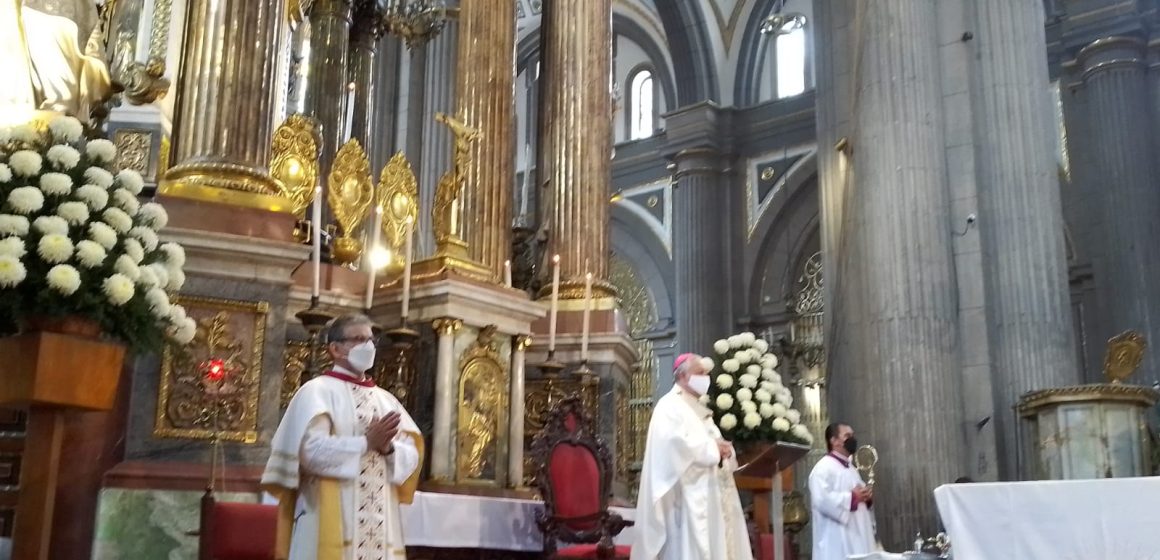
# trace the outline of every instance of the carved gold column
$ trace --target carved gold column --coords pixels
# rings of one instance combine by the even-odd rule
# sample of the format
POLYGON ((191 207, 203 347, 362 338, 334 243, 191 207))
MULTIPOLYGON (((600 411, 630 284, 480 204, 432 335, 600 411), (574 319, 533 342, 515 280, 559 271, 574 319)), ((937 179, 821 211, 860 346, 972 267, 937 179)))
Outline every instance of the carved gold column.
POLYGON ((247 0, 191 0, 186 7, 185 37, 178 85, 174 135, 175 165, 165 174, 159 190, 164 195, 225 203, 288 213, 291 208, 267 170, 276 96, 283 94, 269 85, 276 82, 277 62, 282 51, 285 3, 247 0))
POLYGON ((542 18, 542 59, 541 144, 538 156, 539 180, 548 184, 545 217, 549 230, 549 255, 559 254, 561 259, 562 298, 582 298, 585 274, 588 270, 594 274, 594 293, 598 296, 610 296, 614 293, 608 281, 609 228, 608 215, 612 133, 611 124, 611 0, 547 1, 542 18))
POLYGON ((437 481, 450 481, 453 476, 453 468, 451 446, 452 412, 456 399, 456 389, 454 366, 453 346, 455 334, 462 325, 462 320, 450 318, 442 318, 434 321, 433 326, 438 338, 437 349, 435 414, 432 444, 433 450, 431 456, 431 477, 437 481))
POLYGON ((486 0, 463 0, 461 4, 459 32, 458 113, 468 126, 478 131, 480 138, 470 146, 469 164, 464 171, 465 186, 462 205, 463 237, 468 246, 468 256, 489 270, 494 279, 501 280, 504 261, 510 259, 511 205, 511 190, 514 184, 515 143, 514 86, 515 3, 486 0))
POLYGON ((509 479, 511 487, 516 488, 523 486, 524 448, 525 397, 526 365, 526 351, 531 341, 531 337, 526 335, 515 336, 512 347, 512 359, 510 385, 509 438, 509 479))

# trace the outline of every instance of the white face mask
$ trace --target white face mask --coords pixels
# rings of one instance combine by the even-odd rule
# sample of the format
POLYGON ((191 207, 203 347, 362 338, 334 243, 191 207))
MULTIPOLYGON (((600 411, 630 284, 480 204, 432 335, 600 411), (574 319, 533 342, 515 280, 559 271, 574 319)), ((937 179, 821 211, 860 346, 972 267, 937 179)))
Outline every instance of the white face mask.
POLYGON ((376 353, 376 349, 373 341, 366 341, 350 349, 347 358, 353 369, 360 373, 364 373, 372 368, 374 364, 376 353))
POLYGON ((693 375, 688 378, 687 384, 691 390, 697 393, 697 396, 701 396, 707 394, 710 386, 710 376, 706 375, 693 375))

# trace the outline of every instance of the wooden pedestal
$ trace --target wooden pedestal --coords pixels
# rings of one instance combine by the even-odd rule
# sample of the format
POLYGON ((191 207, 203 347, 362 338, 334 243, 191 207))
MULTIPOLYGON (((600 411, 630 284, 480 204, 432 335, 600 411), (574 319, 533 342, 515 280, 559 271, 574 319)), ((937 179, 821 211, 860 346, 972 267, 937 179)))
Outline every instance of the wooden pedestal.
POLYGON ((773 559, 778 560, 787 560, 785 545, 786 541, 782 513, 782 494, 793 489, 792 473, 786 471, 794 463, 802 458, 809 450, 808 446, 793 444, 778 443, 741 446, 738 450, 738 461, 741 466, 735 475, 736 483, 739 490, 750 491, 753 495, 753 514, 758 533, 766 533, 773 535, 773 559))

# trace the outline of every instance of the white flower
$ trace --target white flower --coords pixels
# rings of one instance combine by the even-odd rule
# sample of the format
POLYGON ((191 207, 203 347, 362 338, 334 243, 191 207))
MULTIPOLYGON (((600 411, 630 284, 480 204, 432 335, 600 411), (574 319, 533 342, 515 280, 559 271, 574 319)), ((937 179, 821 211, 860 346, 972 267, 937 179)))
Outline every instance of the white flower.
POLYGON ((754 341, 753 345, 759 354, 763 354, 767 352, 769 348, 769 344, 763 339, 758 339, 754 341))
POLYGON ((59 116, 52 119, 48 124, 48 128, 55 140, 71 143, 78 141, 81 137, 83 133, 83 127, 78 119, 66 116, 59 116))
POLYGON ((16 236, 24 236, 28 234, 30 226, 28 218, 23 216, 4 214, 0 214, 0 234, 16 236))
POLYGON ((132 220, 129 215, 119 208, 109 207, 103 211, 102 215, 103 221, 119 234, 125 234, 133 227, 132 220))
POLYGON ((755 377, 760 375, 761 371, 761 367, 754 364, 751 364, 746 367, 746 373, 755 377))
POLYGON ((145 251, 140 242, 133 238, 125 238, 123 241, 123 248, 126 254, 137 264, 141 263, 144 259, 145 251))
POLYGON ((116 245, 118 237, 116 232, 106 224, 101 222, 91 222, 89 225, 89 235, 91 239, 103 247, 107 250, 111 250, 116 245))
POLYGON ((732 373, 737 372, 740 368, 740 364, 734 359, 725 359, 722 364, 722 368, 725 372, 732 373))
POLYGON ((726 393, 722 393, 717 396, 715 403, 718 409, 722 410, 726 410, 731 409, 734 404, 734 400, 732 396, 726 393))
POLYGON ((43 236, 38 244, 37 252, 46 263, 53 264, 64 262, 72 256, 73 250, 73 244, 69 238, 65 235, 55 233, 51 233, 43 236))
POLYGON ((791 434, 800 439, 804 440, 808 443, 812 443, 813 439, 812 435, 809 431, 808 427, 804 425, 800 424, 795 424, 791 429, 791 434))
POLYGON ((745 403, 753 400, 753 392, 749 389, 745 388, 741 388, 736 391, 736 399, 740 402, 745 403))
POLYGON ((159 263, 153 263, 147 266, 152 272, 157 282, 157 286, 164 288, 168 286, 169 282, 169 273, 165 266, 159 263))
POLYGON ((141 193, 144 186, 144 182, 140 174, 136 171, 129 169, 123 169, 117 175, 117 181, 121 187, 127 190, 135 196, 141 193))
POLYGON ((760 415, 764 418, 769 418, 774 416, 774 405, 769 404, 764 402, 760 404, 759 409, 760 415))
MULTIPOLYGON (((10 167, 6 164, 0 162, 0 183, 6 183, 12 180, 12 172, 10 167)), ((1 146, 4 142, 0 142, 1 146)))
POLYGON ((715 366, 714 362, 711 358, 705 357, 701 357, 701 365, 705 373, 711 372, 715 366))
POLYGON ((23 263, 15 257, 4 255, 0 257, 0 288, 9 288, 14 287, 22 282, 27 275, 27 271, 23 263))
POLYGON ((731 348, 736 349, 742 347, 742 341, 739 335, 734 335, 727 338, 727 340, 731 348))
POLYGON ((0 127, 0 146, 7 144, 11 138, 11 129, 7 127, 0 127))
POLYGON ((129 255, 121 255, 114 261, 114 270, 119 273, 125 276, 135 283, 139 279, 140 275, 139 268, 129 255))
POLYGON ((754 412, 746 413, 743 419, 743 422, 746 427, 750 429, 754 429, 761 424, 761 418, 758 414, 754 412))
POLYGON ((788 391, 784 392, 778 392, 774 397, 777 402, 787 407, 791 406, 793 401, 792 396, 788 391))
POLYGON ((732 429, 736 427, 737 423, 737 419, 732 413, 726 413, 720 420, 720 428, 727 431, 732 429))
POLYGON ((739 364, 744 365, 750 363, 752 360, 752 356, 748 350, 740 350, 734 354, 734 358, 739 364))
POLYGON ((67 174, 55 172, 44 173, 40 178, 39 183, 41 189, 45 194, 55 196, 62 196, 71 193, 73 183, 71 177, 67 174))
POLYGON ((757 387, 759 381, 757 377, 749 374, 746 374, 739 377, 739 384, 744 387, 749 389, 753 389, 757 387))
POLYGON ((186 261, 186 256, 183 248, 179 244, 168 242, 163 244, 159 247, 161 251, 165 252, 167 256, 167 262, 172 267, 183 267, 186 261))
POLYGON ((790 430, 791 426, 789 422, 784 418, 777 418, 772 421, 771 425, 774 430, 780 432, 786 432, 790 430))
POLYGON ((713 347, 714 351, 718 354, 725 354, 730 348, 729 341, 721 339, 714 342, 713 347))
POLYGON ((174 291, 178 291, 183 287, 186 280, 186 276, 182 270, 178 268, 169 268, 168 271, 169 277, 166 285, 169 290, 174 291))
POLYGON ((770 402, 773 398, 771 393, 763 388, 755 391, 755 399, 761 402, 766 403, 770 402))
POLYGON ((37 187, 29 186, 14 188, 9 194, 7 201, 14 211, 19 214, 27 214, 38 211, 44 206, 44 195, 37 187))
POLYGON ((158 280, 153 268, 149 266, 139 267, 140 275, 138 279, 138 284, 146 288, 151 288, 160 287, 158 280))
POLYGON ((87 268, 93 268, 102 264, 106 258, 107 254, 105 248, 93 241, 89 240, 82 240, 76 243, 76 256, 81 265, 87 268))
POLYGON ((723 389, 728 389, 733 386, 734 380, 732 376, 728 374, 721 374, 716 377, 716 382, 719 388, 723 389))
POLYGON ((42 157, 36 152, 25 150, 14 152, 9 158, 8 164, 13 172, 17 175, 27 177, 32 177, 41 171, 42 163, 42 157))
POLYGON ((9 256, 17 258, 24 256, 26 249, 25 242, 21 239, 17 237, 6 237, 0 241, 0 256, 9 256))
POLYGON ((768 381, 763 381, 759 384, 761 388, 767 391, 771 394, 775 393, 780 384, 775 383, 768 381))
POLYGON ((64 295, 71 295, 81 286, 81 280, 79 272, 72 266, 65 264, 59 264, 52 267, 46 275, 48 286, 64 295))
POLYGON ((129 235, 134 239, 140 242, 144 249, 151 252, 157 249, 159 244, 159 240, 157 234, 150 228, 142 226, 136 226, 130 230, 129 235))
POLYGON ((89 210, 85 203, 76 201, 70 201, 59 204, 56 214, 72 225, 81 225, 88 221, 89 217, 89 210))
POLYGON ((797 409, 791 409, 787 411, 786 417, 791 423, 796 424, 800 423, 801 418, 801 414, 797 409))
POLYGON ((114 144, 108 140, 104 139, 96 139, 88 142, 85 148, 88 156, 98 162, 103 163, 112 162, 116 155, 116 149, 114 144))
POLYGON ((135 290, 134 284, 129 278, 122 274, 118 273, 114 273, 103 281, 103 290, 109 301, 115 305, 122 305, 128 302, 134 296, 135 290))
POLYGON ((66 220, 57 216, 42 216, 35 219, 32 227, 42 234, 51 234, 68 235, 69 231, 69 226, 66 220))
POLYGON ((752 332, 747 331, 740 334, 741 337, 744 345, 753 345, 756 340, 756 335, 752 332))
POLYGON ((191 342, 195 336, 197 328, 196 323, 193 319, 187 318, 176 330, 172 337, 178 344, 187 344, 191 342))
POLYGON ((11 139, 21 142, 28 143, 35 143, 39 141, 41 136, 40 132, 35 126, 26 123, 26 124, 17 125, 11 129, 11 139))
POLYGON ((156 230, 164 229, 168 222, 168 216, 163 206, 154 202, 150 202, 142 205, 139 211, 139 217, 148 225, 156 230))
POLYGON ((757 411, 757 403, 751 400, 740 402, 740 407, 744 412, 748 413, 752 413, 757 411))
POLYGON ((171 308, 169 319, 171 323, 178 324, 184 322, 187 317, 187 314, 184 308, 180 305, 174 304, 171 308))
POLYGON ((113 184, 113 177, 111 173, 104 169, 99 167, 91 167, 85 170, 84 175, 87 181, 103 189, 107 189, 113 184))
POLYGON ((107 206, 109 198, 108 192, 104 189, 95 185, 90 184, 86 184, 77 189, 76 196, 89 205, 90 209, 94 211, 99 211, 103 209, 107 206))
POLYGON ((137 214, 140 207, 140 203, 135 194, 125 189, 117 189, 112 192, 111 197, 115 204, 129 215, 132 216, 137 214))
POLYGON ((80 153, 75 149, 66 145, 54 145, 46 151, 47 158, 54 168, 61 170, 69 170, 74 168, 80 162, 80 153))
POLYGON ((762 378, 766 380, 771 380, 777 375, 775 371, 771 368, 761 368, 761 374, 762 378))
POLYGON ((773 354, 765 354, 761 360, 763 368, 776 368, 778 365, 778 361, 777 357, 773 354))
POLYGON ((786 407, 779 403, 775 403, 771 405, 774 411, 773 416, 779 418, 783 418, 787 417, 788 411, 786 407))

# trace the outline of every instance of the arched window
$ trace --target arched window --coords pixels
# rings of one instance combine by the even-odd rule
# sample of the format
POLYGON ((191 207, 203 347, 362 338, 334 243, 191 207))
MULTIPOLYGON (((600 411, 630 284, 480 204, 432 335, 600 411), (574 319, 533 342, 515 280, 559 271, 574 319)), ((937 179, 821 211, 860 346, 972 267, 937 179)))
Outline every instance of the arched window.
POLYGON ((786 34, 778 36, 775 42, 776 64, 776 94, 779 99, 798 95, 806 91, 806 34, 805 29, 799 27, 786 34))
POLYGON ((653 73, 646 69, 635 72, 630 81, 629 99, 630 103, 629 140, 647 138, 653 135, 655 128, 655 115, 656 105, 654 91, 654 80, 653 73))

